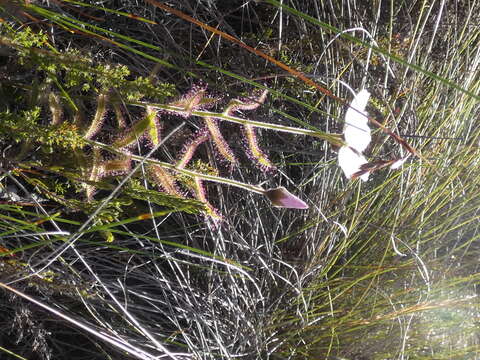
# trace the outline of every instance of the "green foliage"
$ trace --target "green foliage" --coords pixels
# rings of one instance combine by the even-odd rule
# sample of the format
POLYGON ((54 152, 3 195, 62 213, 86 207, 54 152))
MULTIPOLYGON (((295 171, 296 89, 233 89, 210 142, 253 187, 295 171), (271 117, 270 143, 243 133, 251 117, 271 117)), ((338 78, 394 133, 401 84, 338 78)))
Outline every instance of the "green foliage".
MULTIPOLYGON (((17 94, 15 107, 8 108, 0 113, 0 140, 16 144, 21 150, 15 154, 21 168, 28 169, 32 166, 40 167, 64 176, 68 182, 50 181, 33 176, 29 177, 25 176, 25 180, 36 188, 45 197, 60 203, 71 210, 90 214, 100 205, 99 201, 84 202, 73 198, 67 189, 80 182, 105 189, 112 189, 112 185, 89 175, 89 169, 93 169, 92 159, 88 154, 91 150, 85 139, 85 128, 90 138, 100 131, 110 102, 115 101, 129 102, 141 100, 146 97, 160 101, 173 95, 175 87, 171 84, 161 83, 153 84, 150 78, 134 77, 125 65, 96 64, 89 55, 72 48, 65 51, 58 51, 49 45, 48 36, 43 32, 34 32, 29 26, 20 30, 4 27, 2 31, 4 43, 13 50, 20 66, 26 71, 35 72, 38 80, 44 77, 44 81, 40 86, 36 85, 17 94), (99 108, 93 119, 85 119, 84 110, 75 105, 78 96, 83 99, 81 103, 95 103, 99 98, 99 108), (23 157, 28 157, 30 150, 37 146, 41 148, 42 152, 35 164, 22 164, 23 157), (60 89, 61 97, 51 93, 50 97, 44 95, 52 85, 60 89), (87 123, 80 123, 72 119, 78 115, 87 123), (109 96, 97 95, 100 91, 109 92, 109 96), (71 104, 69 111, 63 109, 64 104, 71 104), (56 124, 50 124, 49 116, 55 120, 56 124), (49 170, 52 163, 57 163, 49 170)), ((97 216, 97 221, 108 222, 118 219, 124 208, 132 203, 127 197, 155 202, 161 205, 176 208, 184 208, 188 212, 197 212, 202 208, 197 202, 160 195, 137 186, 128 188, 128 194, 124 192, 124 200, 111 200, 97 216)), ((153 120, 146 116, 142 132, 151 127, 153 120)), ((105 175, 116 174, 108 165, 105 169, 105 175)), ((133 135, 137 141, 137 133, 133 131, 133 135)), ((103 171, 102 167, 95 171, 103 171)))
MULTIPOLYGON (((190 164, 190 168, 195 171, 201 174, 205 174, 214 176, 218 176, 218 169, 214 168, 211 164, 205 162, 199 159, 197 159, 190 164)), ((194 178, 185 175, 179 174, 177 177, 178 181, 185 185, 186 188, 193 189, 195 188, 195 183, 194 178)))
POLYGON ((23 142, 41 144, 47 153, 52 153, 54 149, 71 150, 82 148, 85 144, 83 137, 79 134, 75 125, 67 123, 63 123, 59 125, 44 125, 40 124, 40 107, 35 107, 30 110, 23 110, 15 114, 9 110, 0 113, 0 137, 6 140, 8 139, 17 143, 23 142))
POLYGON ((138 200, 149 201, 158 205, 174 209, 178 209, 187 213, 197 214, 205 210, 205 205, 201 202, 197 200, 184 198, 152 190, 147 189, 141 185, 139 181, 135 180, 131 180, 125 187, 124 194, 138 200))
POLYGON ((132 102, 146 98, 154 99, 159 102, 164 102, 168 98, 176 95, 176 88, 173 84, 157 82, 153 85, 151 78, 147 78, 139 76, 129 81, 123 79, 117 83, 120 96, 130 102, 132 102))
MULTIPOLYGON (((8 34, 12 36, 11 40, 13 44, 17 45, 25 50, 32 48, 40 48, 45 46, 48 42, 48 37, 46 33, 42 31, 34 32, 30 27, 26 27, 22 30, 18 31, 14 31, 10 28, 8 28, 8 34)), ((21 56, 29 56, 26 52, 24 53, 20 52, 21 56)))

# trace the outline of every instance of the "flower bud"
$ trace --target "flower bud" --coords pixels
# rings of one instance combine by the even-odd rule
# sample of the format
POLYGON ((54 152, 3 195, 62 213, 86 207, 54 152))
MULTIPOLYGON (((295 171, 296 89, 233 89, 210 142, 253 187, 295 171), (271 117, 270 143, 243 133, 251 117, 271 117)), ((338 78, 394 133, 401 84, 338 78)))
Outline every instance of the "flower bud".
POLYGON ((308 209, 308 205, 303 201, 294 195, 289 192, 283 187, 277 187, 279 188, 265 190, 264 195, 272 202, 273 206, 278 207, 300 209, 308 209))

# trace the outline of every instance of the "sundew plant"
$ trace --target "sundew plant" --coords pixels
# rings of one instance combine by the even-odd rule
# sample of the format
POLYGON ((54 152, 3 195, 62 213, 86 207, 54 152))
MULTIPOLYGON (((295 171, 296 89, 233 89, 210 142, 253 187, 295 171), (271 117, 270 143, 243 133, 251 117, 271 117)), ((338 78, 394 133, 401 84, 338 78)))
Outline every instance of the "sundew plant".
POLYGON ((0 0, 0 358, 31 359, 475 359, 479 357, 479 199, 480 5, 474 1, 373 2, 344 0, 335 2, 286 0, 134 1, 0 0))

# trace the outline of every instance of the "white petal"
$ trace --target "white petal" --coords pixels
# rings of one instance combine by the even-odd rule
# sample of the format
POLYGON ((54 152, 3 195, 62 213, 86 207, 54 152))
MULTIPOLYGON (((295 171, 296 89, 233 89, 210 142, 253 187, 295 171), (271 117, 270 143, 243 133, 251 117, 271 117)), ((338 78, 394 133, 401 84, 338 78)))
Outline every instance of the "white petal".
MULTIPOLYGON (((358 110, 363 112, 368 102, 370 95, 370 94, 367 89, 362 89, 354 98, 351 103, 350 106, 358 110)), ((369 119, 364 119, 367 120, 369 119)))
MULTIPOLYGON (((349 147, 345 146, 340 148, 338 155, 338 161, 340 166, 344 172, 345 176, 349 179, 356 173, 361 170, 361 166, 368 163, 364 156, 358 154, 349 147)), ((369 176, 368 172, 360 176, 363 181, 367 181, 369 176)))
POLYGON ((363 88, 355 97, 347 110, 345 117, 344 137, 347 144, 359 152, 362 152, 367 147, 371 140, 370 129, 368 126, 368 116, 365 110, 366 105, 371 94, 363 88))
POLYGON ((400 168, 405 162, 408 158, 409 156, 404 157, 406 158, 402 158, 396 161, 389 167, 393 170, 400 168))
POLYGON ((360 179, 365 182, 368 181, 369 177, 369 172, 366 172, 366 173, 360 176, 360 179))

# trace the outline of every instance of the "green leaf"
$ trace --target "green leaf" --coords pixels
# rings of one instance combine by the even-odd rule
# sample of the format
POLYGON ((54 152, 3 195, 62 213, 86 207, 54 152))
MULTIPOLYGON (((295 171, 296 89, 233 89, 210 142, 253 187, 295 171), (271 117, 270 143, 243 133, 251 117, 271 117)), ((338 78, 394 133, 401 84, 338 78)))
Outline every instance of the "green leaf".
POLYGON ((132 180, 124 189, 124 194, 136 199, 148 201, 155 203, 155 204, 163 206, 193 214, 198 214, 206 210, 205 206, 202 202, 192 199, 187 199, 180 197, 163 193, 153 190, 146 189, 138 183, 132 180))

